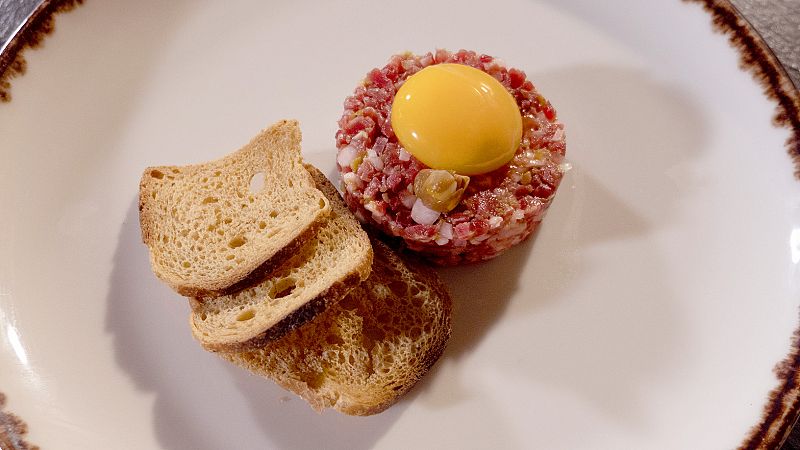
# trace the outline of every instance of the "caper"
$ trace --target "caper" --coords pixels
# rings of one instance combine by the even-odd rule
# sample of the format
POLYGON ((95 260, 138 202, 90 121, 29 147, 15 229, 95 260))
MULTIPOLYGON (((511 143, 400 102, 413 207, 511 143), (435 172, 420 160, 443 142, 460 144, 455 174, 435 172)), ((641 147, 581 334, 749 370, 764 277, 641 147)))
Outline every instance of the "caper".
POLYGON ((427 207, 435 211, 445 213, 450 211, 456 207, 465 191, 470 179, 468 176, 463 176, 447 170, 424 169, 419 171, 414 181, 414 193, 423 203, 427 207))

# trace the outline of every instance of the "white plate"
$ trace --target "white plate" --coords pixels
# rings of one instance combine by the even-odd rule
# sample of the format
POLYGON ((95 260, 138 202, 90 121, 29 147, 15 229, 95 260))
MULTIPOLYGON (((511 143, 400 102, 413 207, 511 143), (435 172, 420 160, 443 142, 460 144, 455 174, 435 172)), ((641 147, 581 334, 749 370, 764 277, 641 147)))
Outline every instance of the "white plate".
POLYGON ((274 448, 730 448, 741 444, 761 418, 779 381, 772 368, 789 354, 792 334, 798 327, 800 239, 800 188, 784 146, 789 131, 771 126, 774 107, 751 77, 737 67, 737 53, 710 25, 710 16, 697 5, 682 2, 505 0, 496 2, 366 1, 106 1, 91 2, 57 18, 57 31, 40 51, 27 51, 28 74, 13 81, 13 102, 0 106, 0 384, 12 410, 30 425, 28 440, 44 449, 97 448, 165 449, 274 448), (568 158, 573 165, 537 237, 492 262, 443 271, 456 303, 453 338, 443 358, 425 380, 399 404, 377 416, 357 419, 330 412, 319 415, 296 397, 201 350, 189 335, 187 303, 153 277, 139 233, 136 200, 140 170, 152 164, 183 164, 217 158, 243 144, 261 128, 284 117, 301 119, 306 158, 332 174, 334 163, 334 134, 343 99, 370 68, 383 65, 391 53, 435 49, 475 48, 523 69, 556 107, 567 128, 568 158))

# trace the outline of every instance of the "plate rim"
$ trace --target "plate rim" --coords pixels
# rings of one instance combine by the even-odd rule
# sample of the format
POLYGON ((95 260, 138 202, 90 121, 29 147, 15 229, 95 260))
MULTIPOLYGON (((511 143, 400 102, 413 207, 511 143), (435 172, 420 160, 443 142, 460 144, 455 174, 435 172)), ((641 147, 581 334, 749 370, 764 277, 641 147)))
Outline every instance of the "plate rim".
MULTIPOLYGON (((773 119, 775 127, 788 128, 791 133, 785 144, 786 150, 793 162, 796 181, 800 181, 800 87, 796 86, 775 54, 755 28, 729 0, 682 0, 686 3, 698 3, 710 14, 714 30, 726 36, 730 45, 739 53, 740 68, 750 73, 756 83, 762 86, 764 95, 776 104, 773 119)), ((774 366, 773 371, 778 380, 778 385, 768 394, 759 423, 753 425, 740 445, 739 449, 780 448, 790 434, 800 415, 800 324, 791 337, 788 354, 774 366)))
MULTIPOLYGON (((726 36, 729 43, 739 54, 740 68, 750 73, 756 83, 762 86, 764 95, 775 104, 773 123, 776 127, 789 129, 790 135, 785 144, 786 150, 793 162, 795 179, 800 182, 800 86, 795 85, 785 68, 757 30, 729 0, 681 0, 687 4, 698 4, 709 14, 714 30, 726 36)), ((763 407, 760 421, 749 429, 739 447, 743 449, 778 448, 783 444, 800 417, 800 323, 792 335, 789 351, 785 357, 773 367, 779 385, 770 392, 763 407)), ((12 101, 11 91, 12 79, 24 75, 28 69, 24 55, 26 51, 40 47, 46 38, 54 32, 57 14, 70 11, 84 4, 84 0, 40 0, 38 5, 0 51, 0 104, 12 101)), ((0 443, 7 443, 6 439, 14 439, 12 448, 26 449, 31 445, 24 440, 27 428, 19 418, 2 410, 8 398, 0 391, 0 443), (11 417, 17 421, 4 421, 3 417, 11 417), (22 422, 22 429, 11 426, 22 422)))

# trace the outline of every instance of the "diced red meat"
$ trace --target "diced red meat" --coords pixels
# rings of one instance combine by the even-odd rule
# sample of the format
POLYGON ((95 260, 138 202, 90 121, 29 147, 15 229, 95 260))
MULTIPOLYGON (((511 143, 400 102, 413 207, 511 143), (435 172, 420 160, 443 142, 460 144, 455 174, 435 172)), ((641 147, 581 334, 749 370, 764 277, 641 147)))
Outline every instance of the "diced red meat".
MULTIPOLYGON (((563 176, 561 165, 566 149, 563 129, 550 102, 545 99, 521 70, 505 67, 491 56, 463 50, 454 53, 441 49, 422 55, 403 54, 392 56, 385 67, 369 71, 364 81, 344 103, 344 110, 336 136, 336 148, 355 147, 359 162, 354 179, 344 192, 345 201, 358 217, 371 223, 389 235, 401 237, 409 247, 436 263, 449 265, 490 259, 529 236, 542 218, 563 176), (391 105, 396 92, 406 79, 429 65, 441 63, 466 64, 486 72, 502 83, 515 99, 523 117, 523 140, 510 164, 490 173, 470 177, 470 183, 459 205, 432 225, 417 224, 409 212, 416 198, 409 190, 418 172, 427 167, 403 149, 391 128, 391 105)), ((354 170, 351 166, 338 167, 343 176, 354 170)))

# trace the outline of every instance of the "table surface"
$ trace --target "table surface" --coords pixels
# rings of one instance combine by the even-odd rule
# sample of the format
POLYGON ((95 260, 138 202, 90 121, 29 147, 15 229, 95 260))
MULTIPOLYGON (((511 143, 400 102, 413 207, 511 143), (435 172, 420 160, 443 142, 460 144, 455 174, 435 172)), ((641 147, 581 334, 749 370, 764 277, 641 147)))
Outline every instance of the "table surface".
MULTIPOLYGON (((800 88, 800 0, 729 0, 754 27, 773 51, 785 68, 796 87, 800 88)), ((5 48, 10 38, 15 34, 19 27, 43 0, 0 0, 0 53, 5 48)), ((800 427, 796 427, 783 446, 781 450, 800 450, 800 427)))

